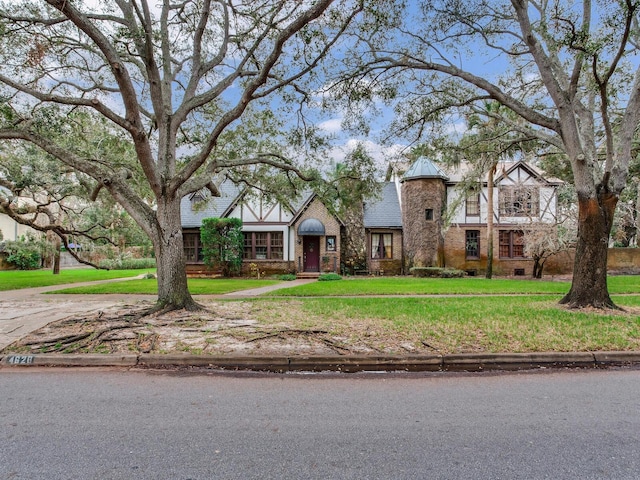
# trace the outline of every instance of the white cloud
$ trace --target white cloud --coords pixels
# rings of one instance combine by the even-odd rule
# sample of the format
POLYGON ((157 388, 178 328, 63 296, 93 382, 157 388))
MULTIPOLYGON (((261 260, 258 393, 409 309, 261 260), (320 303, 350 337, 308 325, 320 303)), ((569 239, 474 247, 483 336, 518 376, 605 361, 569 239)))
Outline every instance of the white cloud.
POLYGON ((385 174, 387 168, 390 162, 403 158, 402 153, 408 148, 404 145, 399 144, 389 145, 383 145, 370 140, 364 140, 352 138, 341 145, 336 146, 329 151, 329 156, 335 164, 343 162, 346 156, 351 152, 361 143, 368 153, 374 160, 374 162, 378 169, 381 177, 385 174))
POLYGON ((342 118, 334 118, 329 120, 322 122, 318 125, 318 129, 319 128, 323 131, 331 134, 340 132, 342 129, 342 118))

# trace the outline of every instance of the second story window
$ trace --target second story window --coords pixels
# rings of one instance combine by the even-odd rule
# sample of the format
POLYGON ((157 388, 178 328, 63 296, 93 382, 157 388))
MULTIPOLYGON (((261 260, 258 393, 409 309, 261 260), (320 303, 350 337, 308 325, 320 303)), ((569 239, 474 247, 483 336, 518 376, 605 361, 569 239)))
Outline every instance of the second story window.
POLYGON ((196 211, 204 207, 206 203, 206 201, 204 195, 200 193, 197 193, 192 196, 190 200, 191 206, 192 211, 196 211))
POLYGON ((539 216, 539 189, 534 186, 515 186, 513 187, 502 187, 499 191, 499 210, 501 216, 522 217, 539 216))
POLYGON ((466 200, 465 205, 466 216, 480 216, 480 195, 476 193, 469 196, 466 200))
POLYGON ((433 221, 434 217, 433 216, 433 209, 426 209, 425 212, 425 220, 429 221, 433 221))

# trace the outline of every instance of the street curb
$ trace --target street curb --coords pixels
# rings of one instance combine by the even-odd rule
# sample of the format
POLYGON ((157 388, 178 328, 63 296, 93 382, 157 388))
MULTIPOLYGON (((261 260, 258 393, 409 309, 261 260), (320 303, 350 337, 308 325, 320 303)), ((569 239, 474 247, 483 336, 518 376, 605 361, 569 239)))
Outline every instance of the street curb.
POLYGON ((185 367, 214 369, 266 371, 280 373, 309 371, 313 372, 328 371, 343 372, 384 371, 435 372, 459 371, 474 372, 494 370, 510 371, 549 368, 604 368, 618 366, 640 365, 640 351, 627 352, 551 352, 529 353, 476 354, 380 356, 365 355, 333 356, 232 356, 222 356, 177 354, 161 355, 157 354, 89 355, 45 354, 24 355, 8 354, 0 358, 0 369, 24 366, 80 367, 123 367, 166 368, 185 367))
POLYGON ((138 362, 138 355, 126 355, 78 354, 40 354, 28 355, 8 354, 1 358, 0 362, 0 366, 9 366, 13 367, 26 366, 50 366, 73 367, 118 366, 135 366, 138 362))

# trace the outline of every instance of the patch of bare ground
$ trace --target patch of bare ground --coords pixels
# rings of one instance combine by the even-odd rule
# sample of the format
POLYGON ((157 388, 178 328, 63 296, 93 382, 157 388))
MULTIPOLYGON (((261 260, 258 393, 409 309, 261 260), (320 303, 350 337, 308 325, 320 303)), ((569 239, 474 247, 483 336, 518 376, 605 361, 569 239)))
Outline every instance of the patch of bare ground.
POLYGON ((434 352, 429 347, 421 345, 415 346, 403 340, 388 339, 383 343, 363 324, 354 323, 348 332, 334 328, 324 319, 310 319, 308 315, 297 308, 296 302, 288 302, 284 310, 281 305, 250 302, 208 302, 204 304, 206 310, 195 312, 180 310, 143 316, 142 312, 149 309, 150 304, 142 304, 114 307, 89 316, 71 317, 51 323, 23 338, 5 350, 20 353, 175 353, 182 352, 195 354, 294 355, 405 353, 421 353, 434 352))
MULTIPOLYGON (((556 326, 541 327, 540 332, 533 328, 528 336, 523 337, 518 326, 508 324, 503 327, 494 322, 462 323, 445 321, 432 323, 418 322, 400 326, 381 318, 354 317, 337 310, 327 315, 313 314, 298 300, 279 301, 206 301, 205 310, 194 312, 184 310, 144 315, 152 304, 146 303, 115 307, 90 315, 69 317, 49 324, 8 347, 5 351, 25 354, 42 353, 181 353, 220 355, 265 355, 434 354, 507 351, 518 352, 528 351, 617 349, 619 344, 601 343, 589 343, 587 332, 577 341, 573 331, 556 331, 556 326)), ((612 310, 608 313, 619 318, 640 318, 640 307, 625 307, 624 311, 612 310)), ((604 311, 595 309, 581 309, 583 313, 601 316, 604 311)), ((630 335, 628 325, 618 326, 622 336, 630 335)), ((630 339, 629 346, 622 349, 636 348, 637 341, 630 339)))

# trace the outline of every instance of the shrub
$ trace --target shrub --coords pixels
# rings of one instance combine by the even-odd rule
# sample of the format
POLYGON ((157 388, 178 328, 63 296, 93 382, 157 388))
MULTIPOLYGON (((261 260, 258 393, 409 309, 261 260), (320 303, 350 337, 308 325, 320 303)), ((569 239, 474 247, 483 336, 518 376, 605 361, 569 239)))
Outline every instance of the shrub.
POLYGON ((41 264, 41 245, 33 240, 28 240, 24 241, 13 241, 5 242, 4 247, 4 252, 7 254, 6 261, 10 264, 21 270, 31 270, 40 268, 41 264))
POLYGON ((465 272, 461 270, 455 269, 446 268, 442 271, 441 276, 441 278, 461 278, 465 276, 465 272))
POLYGON ((442 272, 445 269, 438 267, 410 267, 410 272, 413 276, 418 277, 440 277, 442 272))
POLYGON ((215 269, 220 268, 225 278, 237 273, 241 270, 244 244, 244 235, 242 231, 242 223, 241 219, 235 218, 205 218, 202 222, 200 233, 202 248, 203 260, 206 265, 215 269))
POLYGON ((295 278, 297 278, 295 274, 285 274, 277 276, 279 277, 277 278, 282 281, 292 281, 297 279, 295 278))
POLYGON ((330 281, 341 280, 342 278, 341 276, 335 273, 327 273, 325 274, 321 274, 318 278, 319 281, 330 281))
POLYGON ((464 276, 465 272, 461 270, 447 268, 433 267, 414 267, 409 270, 411 274, 416 277, 446 278, 460 278, 464 276))

